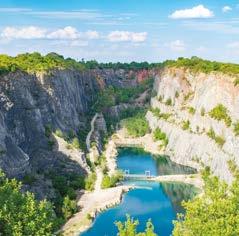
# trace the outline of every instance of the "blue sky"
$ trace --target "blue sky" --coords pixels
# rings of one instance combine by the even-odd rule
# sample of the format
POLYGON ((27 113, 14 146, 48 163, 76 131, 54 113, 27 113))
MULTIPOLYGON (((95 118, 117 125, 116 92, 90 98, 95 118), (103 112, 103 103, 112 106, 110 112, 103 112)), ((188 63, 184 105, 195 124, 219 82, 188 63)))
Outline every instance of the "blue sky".
POLYGON ((0 53, 15 55, 19 53, 38 51, 44 54, 53 51, 68 57, 87 60, 94 59, 105 62, 112 61, 145 61, 156 62, 183 56, 190 57, 194 55, 213 60, 233 62, 239 62, 239 0, 167 0, 66 0, 42 0, 38 1, 26 0, 1 0, 0 5, 0 53))

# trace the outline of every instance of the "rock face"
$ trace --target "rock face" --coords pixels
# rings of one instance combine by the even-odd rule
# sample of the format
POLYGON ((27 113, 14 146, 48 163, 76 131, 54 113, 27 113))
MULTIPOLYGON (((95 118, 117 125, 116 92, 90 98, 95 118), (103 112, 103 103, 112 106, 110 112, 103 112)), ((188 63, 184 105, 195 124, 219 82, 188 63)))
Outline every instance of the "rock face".
POLYGON ((234 78, 220 73, 202 74, 204 73, 193 73, 186 69, 164 68, 156 78, 154 88, 158 95, 150 100, 152 108, 159 108, 161 113, 166 113, 171 116, 167 119, 164 119, 153 112, 148 112, 147 117, 150 125, 153 130, 158 127, 167 134, 169 141, 166 150, 166 154, 170 156, 173 161, 200 169, 203 164, 210 167, 215 174, 228 182, 231 182, 232 176, 227 164, 228 160, 234 160, 239 167, 239 139, 233 131, 233 124, 239 120, 239 87, 235 87, 233 83, 234 78), (219 104, 223 104, 227 109, 232 122, 232 126, 228 127, 223 120, 218 121, 210 117, 209 112, 219 104), (210 138, 207 134, 212 127, 216 135, 224 139, 225 143, 220 146, 216 143, 214 139, 210 138), (188 120, 188 128, 183 126, 188 120))
MULTIPOLYGON (((71 133, 75 134, 80 132, 79 130, 84 129, 90 125, 91 116, 89 112, 99 90, 108 86, 126 87, 135 86, 141 81, 149 77, 149 72, 145 71, 130 71, 124 70, 99 69, 82 72, 75 70, 53 70, 48 73, 42 73, 30 74, 19 71, 13 73, 9 73, 0 77, 0 166, 9 177, 21 177, 28 173, 35 171, 40 172, 52 169, 61 171, 64 165, 69 166, 80 174, 85 172, 83 167, 71 160, 56 148, 52 149, 49 145, 49 139, 46 135, 46 128, 53 130, 59 129, 65 134, 71 133)), ((96 123, 96 131, 94 134, 96 141, 101 132, 106 132, 104 120, 101 116, 96 123)))

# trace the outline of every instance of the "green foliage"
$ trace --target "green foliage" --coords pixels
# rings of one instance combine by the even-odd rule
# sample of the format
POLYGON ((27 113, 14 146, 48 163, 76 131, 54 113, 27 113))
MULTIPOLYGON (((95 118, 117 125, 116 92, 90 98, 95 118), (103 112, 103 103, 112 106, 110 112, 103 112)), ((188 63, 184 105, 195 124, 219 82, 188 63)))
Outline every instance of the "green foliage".
POLYGON ((85 183, 85 189, 89 191, 93 191, 94 190, 94 186, 96 179, 96 174, 94 173, 92 173, 86 178, 85 183))
POLYGON ((201 116, 204 116, 205 114, 205 108, 203 106, 201 109, 201 116))
POLYGON ((184 96, 184 100, 185 102, 189 100, 189 99, 193 94, 193 92, 190 92, 184 96))
POLYGON ((165 148, 168 144, 168 140, 167 135, 163 132, 162 132, 160 128, 158 128, 154 131, 153 136, 154 134, 154 140, 157 141, 162 141, 165 148))
POLYGON ((238 136, 239 134, 239 122, 238 120, 235 124, 234 122, 234 129, 233 130, 236 136, 238 136))
POLYGON ((60 129, 56 129, 56 131, 54 133, 55 135, 61 138, 64 138, 64 134, 63 133, 60 129))
POLYGON ((28 174, 24 176, 22 180, 22 183, 25 184, 32 185, 36 180, 35 176, 33 175, 28 174))
POLYGON ((50 138, 52 131, 52 130, 50 125, 46 125, 45 128, 45 136, 48 138, 50 138))
POLYGON ((179 96, 179 92, 177 90, 175 93, 175 97, 178 98, 179 96))
POLYGON ((195 108, 191 107, 190 108, 189 106, 188 111, 190 114, 194 115, 196 111, 195 108))
POLYGON ((123 123, 124 126, 127 130, 129 135, 135 137, 141 137, 145 135, 149 132, 149 127, 148 122, 147 122, 145 117, 145 113, 141 113, 143 114, 138 114, 134 117, 129 118, 124 120, 123 123))
POLYGON ((72 144, 73 147, 77 149, 80 149, 80 143, 78 138, 76 137, 74 137, 71 144, 72 144))
POLYGON ((234 80, 234 86, 235 86, 239 85, 239 78, 238 78, 234 80))
POLYGON ((77 205, 75 200, 72 200, 68 197, 70 196, 65 196, 67 197, 64 197, 62 209, 62 212, 65 220, 69 219, 73 214, 77 212, 77 205))
POLYGON ((208 137, 210 137, 212 139, 221 147, 224 145, 225 141, 225 139, 223 137, 216 135, 213 129, 211 127, 208 133, 207 132, 208 137))
POLYGON ((190 59, 188 58, 178 58, 178 60, 174 61, 170 60, 166 61, 162 64, 162 66, 173 67, 183 67, 189 69, 193 72, 202 72, 206 73, 215 72, 220 72, 231 75, 238 75, 239 73, 239 66, 238 64, 226 63, 204 60, 195 56, 190 59))
POLYGON ((209 115, 213 118, 220 121, 221 120, 223 120, 228 127, 232 126, 231 125, 231 121, 232 123, 230 116, 228 114, 227 108, 222 105, 223 104, 219 104, 209 112, 209 115))
POLYGON ((99 92, 97 96, 96 102, 93 108, 97 111, 101 111, 105 109, 106 108, 121 104, 122 103, 128 103, 132 101, 145 91, 149 89, 152 89, 153 85, 153 79, 149 78, 141 83, 134 87, 121 88, 110 86, 99 92))
POLYGON ((104 175, 101 185, 102 188, 104 189, 108 188, 115 187, 118 182, 123 179, 123 176, 121 172, 117 172, 117 173, 111 176, 107 175, 104 175))
POLYGON ((183 121, 182 125, 182 129, 185 130, 189 130, 190 128, 190 122, 188 119, 187 121, 183 121))
POLYGON ((172 99, 170 98, 168 98, 165 103, 167 106, 172 106, 172 99))
POLYGON ((28 192, 23 194, 21 191, 21 184, 14 179, 11 180, 6 178, 4 174, 0 171, 0 235, 6 235, 23 236, 28 235, 49 236, 53 234, 54 229, 56 221, 56 217, 54 213, 52 205, 48 202, 44 200, 40 202, 36 201, 34 195, 28 192))
POLYGON ((139 223, 138 220, 135 220, 128 215, 127 214, 127 219, 126 221, 122 223, 123 222, 117 222, 115 223, 118 228, 118 231, 117 236, 157 236, 154 232, 154 227, 151 221, 150 220, 147 222, 145 232, 138 233, 137 231, 137 227, 139 223))
POLYGON ((160 120, 161 118, 166 121, 171 117, 171 114, 169 113, 161 113, 159 108, 154 108, 156 109, 151 108, 150 110, 154 115, 155 116, 159 118, 160 120))
POLYGON ((204 194, 195 198, 188 202, 184 202, 183 205, 185 208, 186 212, 185 216, 178 215, 178 220, 174 222, 175 227, 173 232, 173 236, 210 236, 214 235, 221 236, 233 236, 239 235, 239 197, 238 199, 239 191, 239 176, 237 171, 235 175, 235 179, 231 186, 221 181, 216 177, 210 175, 210 171, 207 169, 203 172, 204 188, 204 194))
POLYGON ((33 53, 19 54, 19 55, 15 57, 11 57, 6 55, 0 55, 0 74, 3 73, 13 72, 17 70, 20 70, 28 72, 34 72, 47 71, 47 72, 52 69, 76 69, 81 71, 86 69, 87 67, 82 63, 78 62, 73 59, 68 58, 66 59, 62 56, 55 53, 50 53, 45 56, 43 56, 39 53, 35 52, 33 53))

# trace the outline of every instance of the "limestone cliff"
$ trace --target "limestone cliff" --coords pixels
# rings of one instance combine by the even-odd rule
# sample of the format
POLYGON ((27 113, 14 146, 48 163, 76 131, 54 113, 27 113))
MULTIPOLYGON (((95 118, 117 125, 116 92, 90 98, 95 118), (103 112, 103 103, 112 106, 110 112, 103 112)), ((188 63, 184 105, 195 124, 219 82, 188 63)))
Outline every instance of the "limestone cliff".
POLYGON ((187 69, 183 68, 163 68, 155 80, 154 88, 157 95, 151 99, 151 105, 153 109, 147 114, 147 118, 152 129, 154 130, 158 127, 167 134, 169 141, 165 151, 175 162, 194 167, 200 169, 202 163, 211 167, 212 171, 226 181, 230 182, 232 178, 227 162, 233 159, 239 166, 239 139, 233 130, 235 124, 239 119, 239 87, 234 85, 234 77, 219 73, 214 72, 209 74, 201 73, 194 73, 187 69), (221 103, 227 110, 227 115, 231 121, 229 125, 222 120, 216 120, 210 114, 213 108, 217 107, 221 103), (214 133, 214 138, 209 135, 211 129, 214 133), (219 138, 223 141, 218 144, 219 138))
MULTIPOLYGON (((90 125, 90 121, 94 114, 91 109, 98 92, 102 89, 108 86, 121 87, 133 87, 149 76, 150 71, 144 70, 134 71, 130 70, 96 69, 82 71, 71 69, 60 70, 59 68, 45 73, 29 73, 21 71, 11 72, 0 76, 0 166, 9 177, 21 177, 28 173, 34 172, 43 173, 53 169, 59 173, 66 171, 73 171, 84 174, 84 159, 81 166, 59 150, 57 146, 57 141, 52 136, 50 141, 49 136, 46 132, 53 132, 57 129, 61 130, 64 134, 68 134, 81 136, 83 130, 85 131, 90 125), (56 144, 52 150, 52 142, 56 144)), ((105 128, 104 121, 99 120, 98 126, 103 125, 103 131, 105 128)), ((99 139, 99 133, 95 132, 94 136, 99 139)))

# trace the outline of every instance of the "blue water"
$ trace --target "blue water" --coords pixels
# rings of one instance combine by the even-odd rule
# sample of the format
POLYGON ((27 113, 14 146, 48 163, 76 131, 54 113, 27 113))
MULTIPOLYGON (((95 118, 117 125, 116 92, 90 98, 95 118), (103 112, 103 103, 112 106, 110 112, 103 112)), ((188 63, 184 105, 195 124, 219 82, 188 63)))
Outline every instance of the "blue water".
MULTIPOLYGON (((127 214, 139 220, 140 223, 138 227, 139 232, 144 230, 147 220, 151 219, 155 227, 155 232, 160 236, 167 236, 171 235, 173 228, 172 221, 176 219, 176 214, 183 211, 181 204, 181 200, 187 200, 193 197, 195 190, 192 186, 183 184, 173 183, 166 183, 162 184, 154 182, 142 181, 129 181, 124 184, 133 184, 140 188, 132 190, 124 195, 122 202, 117 206, 107 210, 97 216, 91 228, 81 235, 84 236, 117 236, 117 228, 115 225, 115 221, 125 221, 127 214)), ((181 173, 186 172, 194 172, 194 171, 171 162, 167 160, 165 165, 165 159, 162 165, 166 168, 159 167, 158 161, 149 154, 141 152, 136 152, 135 149, 124 149, 120 150, 117 162, 118 168, 123 170, 128 169, 133 174, 142 174, 146 170, 150 170, 151 174, 155 175, 159 173, 164 174, 164 168, 168 174, 169 165, 181 173)))

